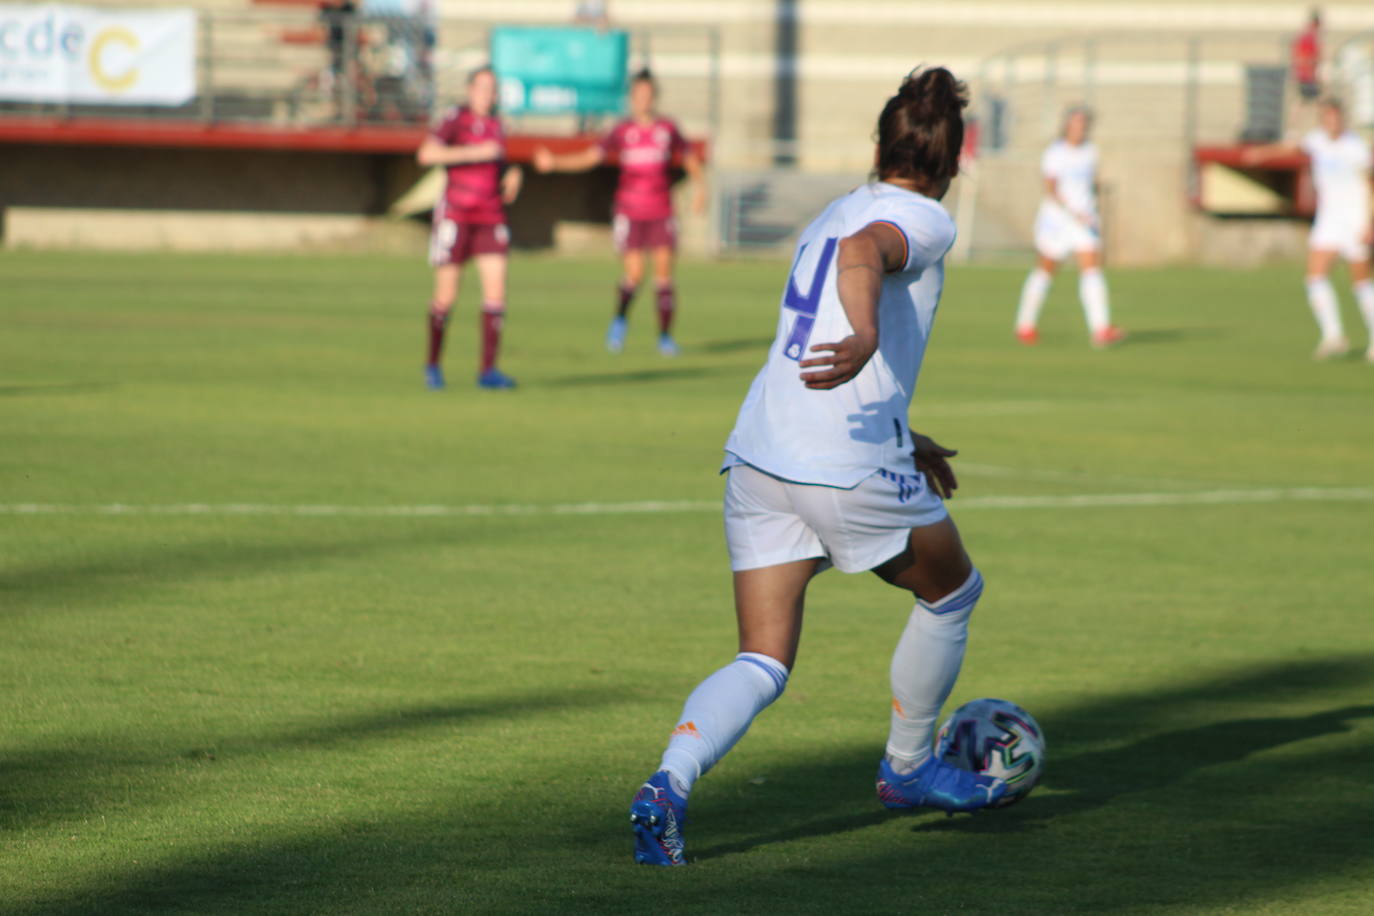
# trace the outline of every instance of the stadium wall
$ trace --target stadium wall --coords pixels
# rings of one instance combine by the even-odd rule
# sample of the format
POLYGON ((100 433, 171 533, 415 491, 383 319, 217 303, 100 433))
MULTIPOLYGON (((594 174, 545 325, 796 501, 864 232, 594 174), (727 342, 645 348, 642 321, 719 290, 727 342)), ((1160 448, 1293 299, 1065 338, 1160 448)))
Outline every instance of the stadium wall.
MULTIPOLYGON (((1260 57, 1281 62, 1285 40, 1300 26, 1309 5, 1278 0, 956 0, 914 4, 906 0, 616 0, 610 5, 614 23, 635 35, 635 64, 650 63, 660 76, 665 107, 695 136, 710 132, 712 168, 732 173, 773 168, 784 157, 793 160, 798 171, 863 179, 870 164, 873 117, 902 74, 918 63, 943 63, 971 81, 978 115, 986 98, 1003 92, 1010 109, 1015 142, 977 163, 980 190, 970 233, 974 255, 1028 250, 1030 219, 1039 191, 1034 166, 1064 104, 1081 99, 1088 64, 1057 60, 1046 51, 1052 43, 1085 38, 1131 39, 1137 44, 1103 45, 1094 64, 1093 102, 1099 111, 1108 255, 1117 264, 1190 259, 1205 249, 1206 226, 1188 207, 1189 153, 1179 126, 1183 118, 1177 87, 1186 63, 1178 56, 1188 36, 1205 36, 1215 57, 1202 67, 1198 130, 1206 137, 1233 139, 1240 122, 1241 63, 1260 57), (774 139, 783 81, 795 85, 796 141, 781 144, 774 139), (795 10, 796 57, 779 56, 779 10, 795 10), (988 68, 988 61, 1009 48, 1023 48, 1013 65, 1017 85, 1008 93, 1007 69, 988 68), (714 68, 720 77, 716 118, 711 118, 704 74, 714 68)), ((0 204, 9 208, 5 244, 91 244, 85 213, 125 214, 131 224, 171 227, 175 212, 188 214, 174 228, 100 235, 111 243, 157 238, 177 246, 214 246, 213 222, 199 218, 211 212, 253 214, 264 223, 263 245, 411 245, 423 252, 422 226, 410 224, 404 232, 385 219, 381 198, 417 173, 406 155, 145 152, 139 155, 99 147, 59 155, 57 147, 7 148, 0 204)), ((604 204, 585 198, 604 193, 606 175, 580 180, 533 178, 511 216, 515 238, 525 244, 564 246, 604 239, 604 204), (570 219, 564 208, 571 202, 583 211, 570 219)), ((483 59, 486 29, 501 23, 567 22, 573 0, 440 0, 443 103, 453 101, 463 72, 483 59)), ((1366 1, 1323 3, 1331 43, 1357 30, 1374 28, 1374 10, 1366 1)), ((708 251, 715 231, 710 221, 682 214, 688 250, 708 251)), ((247 0, 201 0, 195 6, 209 10, 263 9, 247 0)), ((564 129, 567 125, 515 124, 517 130, 564 129)), ((183 6, 177 0, 140 0, 139 6, 183 6)), ((1229 222, 1215 233, 1232 236, 1243 229, 1229 222)), ((87 0, 96 5, 127 6, 127 0, 87 0)), ((1256 232, 1274 237, 1271 225, 1255 223, 1256 232)))

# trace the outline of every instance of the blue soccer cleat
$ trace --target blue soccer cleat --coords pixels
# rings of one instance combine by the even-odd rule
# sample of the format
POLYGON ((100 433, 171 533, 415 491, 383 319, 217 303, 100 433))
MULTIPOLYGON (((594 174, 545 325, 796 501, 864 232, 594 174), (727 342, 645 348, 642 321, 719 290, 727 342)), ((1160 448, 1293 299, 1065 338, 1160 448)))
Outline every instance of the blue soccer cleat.
POLYGON ((482 388, 492 390, 503 390, 514 389, 517 385, 516 381, 496 368, 491 368, 479 374, 477 381, 477 385, 482 388))
POLYGON ((682 829, 686 816, 686 802, 672 789, 667 771, 658 771, 642 786, 632 802, 630 816, 635 836, 634 860, 638 864, 665 866, 686 866, 685 845, 682 829))
POLYGON ((995 804, 1006 794, 1007 786, 1004 780, 962 769, 932 757, 904 777, 896 774, 886 759, 880 762, 876 786, 879 798, 883 805, 890 809, 909 809, 919 807, 932 807, 949 813, 969 812, 995 804))
POLYGON ((680 350, 670 334, 665 333, 660 335, 657 347, 659 354, 665 357, 675 357, 679 355, 680 350))
POLYGON ((436 364, 431 364, 425 366, 425 376, 426 386, 432 390, 442 390, 445 386, 445 380, 440 366, 436 364))
POLYGON ((627 330, 627 319, 622 316, 616 316, 612 321, 608 329, 605 342, 607 350, 612 353, 619 353, 623 351, 627 330))

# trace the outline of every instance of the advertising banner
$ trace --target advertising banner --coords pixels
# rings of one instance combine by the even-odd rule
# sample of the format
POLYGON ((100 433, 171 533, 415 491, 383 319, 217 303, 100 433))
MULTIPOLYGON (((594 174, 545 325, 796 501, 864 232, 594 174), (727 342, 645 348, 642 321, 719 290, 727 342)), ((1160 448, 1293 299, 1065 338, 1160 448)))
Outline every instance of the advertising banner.
POLYGON ((503 110, 510 114, 613 113, 623 109, 629 50, 628 32, 569 27, 498 27, 491 31, 491 58, 500 86, 500 102, 503 110))
POLYGON ((60 5, 0 5, 0 101, 129 105, 182 105, 195 97, 196 15, 191 9, 126 10, 60 5))

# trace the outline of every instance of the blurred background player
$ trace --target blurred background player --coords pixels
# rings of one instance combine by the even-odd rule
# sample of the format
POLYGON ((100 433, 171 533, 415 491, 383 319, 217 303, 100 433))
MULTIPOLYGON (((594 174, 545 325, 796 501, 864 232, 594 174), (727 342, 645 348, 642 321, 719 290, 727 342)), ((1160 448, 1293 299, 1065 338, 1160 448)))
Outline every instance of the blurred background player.
POLYGON ((516 381, 496 368, 505 311, 509 238, 504 207, 518 196, 522 175, 518 167, 505 165, 505 136, 495 108, 497 85, 491 67, 481 67, 468 77, 466 105, 449 111, 421 145, 416 158, 423 167, 440 166, 447 168, 446 187, 434 209, 430 256, 436 279, 429 314, 429 338, 426 382, 432 390, 445 387, 440 362, 447 322, 460 288, 463 265, 472 260, 476 265, 482 290, 481 323, 481 354, 477 385, 487 389, 515 388, 516 381))
POLYGON ((1321 53, 1321 15, 1319 9, 1313 8, 1310 13, 1306 27, 1294 39, 1290 47, 1291 71, 1301 101, 1307 103, 1315 102, 1321 95, 1320 73, 1321 53))
POLYGON ((644 276, 644 251, 652 254, 660 335, 657 349, 667 357, 679 352, 671 334, 675 311, 674 262, 677 238, 671 196, 671 172, 674 156, 681 153, 684 168, 694 184, 693 211, 699 213, 705 209, 705 186, 701 161, 692 151, 674 121, 656 112, 657 86, 648 69, 635 74, 630 87, 630 117, 616 124, 595 147, 558 157, 545 148, 536 150, 534 164, 540 172, 574 172, 590 170, 618 154, 619 180, 614 202, 613 235, 622 259, 622 276, 618 286, 616 311, 606 336, 606 347, 612 352, 620 352, 624 345, 629 307, 644 276))
POLYGON ((957 768, 931 754, 934 723, 956 680, 964 657, 969 619, 984 587, 942 502, 957 485, 947 459, 954 454, 908 428, 909 407, 944 282, 943 260, 955 238, 954 221, 939 203, 958 171, 967 89, 946 69, 934 68, 910 75, 879 115, 876 180, 835 200, 802 232, 781 300, 778 330, 763 367, 749 389, 726 447, 725 525, 734 579, 740 650, 734 661, 705 679, 689 696, 656 773, 640 788, 631 806, 638 863, 670 866, 686 864, 682 826, 692 785, 740 740, 756 716, 782 693, 796 658, 808 582, 831 564, 849 574, 868 570, 917 598, 891 662, 892 711, 886 753, 878 764, 877 797, 887 808, 968 811, 994 803, 1007 791, 1005 781, 957 768))
POLYGON ((1337 297, 1328 276, 1338 255, 1347 261, 1356 300, 1371 336, 1365 359, 1374 362, 1374 284, 1370 272, 1371 220, 1370 204, 1371 152, 1369 144, 1347 127, 1342 102, 1327 98, 1319 104, 1319 127, 1306 134, 1299 145, 1277 144, 1253 147, 1246 151, 1247 163, 1257 164, 1274 155, 1302 153, 1308 155, 1317 197, 1316 215, 1310 235, 1306 275, 1307 298, 1321 334, 1314 356, 1317 360, 1344 355, 1350 348, 1344 332, 1337 297))
POLYGON ((1034 224, 1034 240, 1038 254, 1037 265, 1023 284, 1015 325, 1016 337, 1028 346, 1038 342, 1038 319, 1059 263, 1072 253, 1080 267, 1079 291, 1092 346, 1107 347, 1124 339, 1124 332, 1111 323, 1107 287, 1101 269, 1101 242, 1095 190, 1098 150, 1090 141, 1091 113, 1086 107, 1073 107, 1066 114, 1061 138, 1046 148, 1041 165, 1045 192, 1034 224))

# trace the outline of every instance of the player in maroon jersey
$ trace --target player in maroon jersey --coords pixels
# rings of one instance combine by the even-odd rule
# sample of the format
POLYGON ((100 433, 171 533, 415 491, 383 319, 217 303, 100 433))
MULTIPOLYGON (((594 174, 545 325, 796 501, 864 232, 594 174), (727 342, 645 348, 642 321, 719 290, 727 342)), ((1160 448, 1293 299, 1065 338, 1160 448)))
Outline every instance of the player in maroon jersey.
POLYGON ((613 156, 618 156, 619 180, 615 197, 613 227, 615 242, 623 260, 623 272, 617 291, 617 309, 606 338, 607 348, 615 353, 623 349, 629 307, 644 274, 644 251, 651 251, 657 292, 660 353, 670 357, 679 351, 671 335, 675 306, 673 279, 676 230, 671 199, 671 168, 675 155, 681 154, 683 166, 694 183, 693 212, 702 212, 706 203, 702 164, 672 120, 656 113, 657 86, 651 73, 644 69, 635 75, 630 86, 630 117, 616 124, 595 146, 579 152, 558 156, 543 147, 535 152, 534 165, 540 172, 590 170, 613 156))
POLYGON ((485 389, 515 388, 515 381, 496 367, 504 314, 509 237, 504 208, 517 197, 523 176, 519 168, 505 164, 505 136, 495 108, 497 86, 492 68, 483 66, 469 75, 466 105, 449 111, 423 142, 416 157, 421 166, 444 166, 447 172, 445 191, 435 206, 429 260, 436 274, 429 314, 429 340, 426 380, 431 389, 443 388, 444 380, 439 362, 449 313, 458 293, 464 264, 474 260, 482 288, 481 329, 481 360, 477 383, 485 389))

